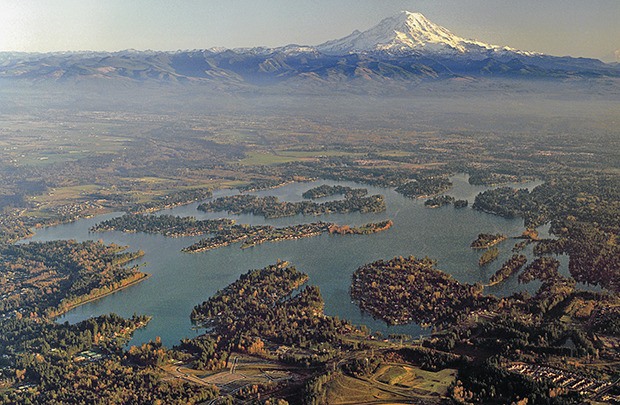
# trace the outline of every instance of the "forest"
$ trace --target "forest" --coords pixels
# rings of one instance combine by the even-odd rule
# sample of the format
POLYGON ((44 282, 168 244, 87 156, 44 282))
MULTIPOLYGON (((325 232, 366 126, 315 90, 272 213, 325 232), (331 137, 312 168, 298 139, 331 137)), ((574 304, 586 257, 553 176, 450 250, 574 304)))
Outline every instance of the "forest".
POLYGON ((551 241, 543 241, 537 245, 535 251, 539 253, 568 254, 570 258, 569 269, 573 278, 578 281, 602 286, 616 292, 620 291, 620 247, 617 242, 617 236, 620 231, 620 196, 617 186, 617 181, 606 175, 593 175, 576 178, 560 177, 536 187, 532 191, 501 188, 485 191, 477 196, 473 208, 508 217, 523 216, 526 227, 537 226, 546 223, 551 223, 551 231, 558 239, 551 241))
POLYGON ((125 252, 126 247, 115 245, 106 245, 100 242, 89 241, 79 243, 75 241, 58 240, 54 241, 2 246, 0 253, 0 294, 3 298, 0 302, 0 313, 3 318, 40 317, 54 317, 78 305, 144 279, 147 275, 139 271, 137 266, 127 267, 126 264, 142 256, 143 251, 125 252))
POLYGON ((135 315, 128 319, 112 314, 91 318, 76 324, 56 323, 55 317, 78 305, 142 280, 147 275, 138 271, 137 266, 126 267, 133 260, 142 256, 142 252, 126 252, 124 247, 97 242, 51 241, 47 242, 4 246, 1 254, 2 300, 2 314, 0 318, 0 403, 27 403, 38 404, 61 403, 141 403, 161 401, 165 403, 195 403, 216 397, 218 390, 215 386, 203 387, 177 381, 164 381, 156 368, 144 366, 131 358, 131 350, 124 352, 123 347, 129 340, 134 330, 145 326, 151 317, 135 315), (6 384, 16 388, 6 390, 6 384))
POLYGON ((193 309, 191 317, 194 322, 209 326, 217 334, 229 342, 236 342, 243 336, 258 336, 264 339, 287 345, 297 345, 301 347, 323 343, 337 343, 339 333, 352 330, 352 326, 345 321, 339 321, 323 315, 323 300, 317 287, 311 286, 300 288, 308 279, 307 275, 298 271, 285 261, 259 270, 254 270, 240 276, 238 280, 193 309), (299 293, 293 296, 292 293, 298 289, 299 293))
MULTIPOLYGON (((0 349, 3 354, 1 371, 17 389, 13 390, 0 390, 0 404, 26 403, 37 404, 68 403, 197 403, 217 397, 219 390, 214 386, 195 385, 183 381, 165 380, 159 370, 153 365, 139 362, 135 354, 138 350, 134 347, 125 353, 123 346, 136 328, 143 327, 148 321, 149 317, 137 316, 127 319, 111 314, 94 318, 72 325, 23 318, 0 321, 3 332, 0 342, 0 349), (84 353, 94 353, 93 360, 82 360, 84 353)), ((154 343, 154 347, 165 356, 166 350, 154 343)))
POLYGON ((307 275, 298 271, 286 262, 280 262, 262 269, 249 271, 233 283, 193 309, 191 315, 192 321, 209 329, 209 334, 194 339, 183 341, 180 348, 193 353, 197 359, 197 367, 211 370, 221 368, 226 364, 225 355, 233 350, 259 355, 268 356, 267 343, 275 343, 303 349, 307 353, 293 358, 281 357, 281 361, 310 365, 319 360, 315 350, 320 347, 323 354, 321 362, 325 361, 335 354, 343 344, 341 335, 353 332, 355 328, 346 321, 323 315, 323 299, 317 286, 302 287, 308 279, 307 275))

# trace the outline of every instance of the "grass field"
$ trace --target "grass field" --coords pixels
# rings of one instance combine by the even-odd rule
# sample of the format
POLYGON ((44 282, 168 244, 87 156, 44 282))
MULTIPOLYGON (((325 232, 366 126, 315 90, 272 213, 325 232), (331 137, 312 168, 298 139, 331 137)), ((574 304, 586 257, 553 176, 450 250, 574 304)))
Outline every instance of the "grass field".
POLYGON ((383 151, 378 153, 379 156, 392 157, 401 157, 410 156, 413 154, 412 153, 408 151, 394 150, 386 150, 388 151, 383 151))
POLYGON ((383 366, 379 372, 375 373, 375 378, 379 381, 383 383, 391 385, 395 385, 406 379, 407 380, 415 379, 415 374, 409 367, 399 366, 383 366))
POLYGON ((99 186, 92 184, 88 184, 86 185, 72 186, 55 188, 47 193, 32 198, 37 201, 37 202, 44 205, 54 203, 54 204, 67 203, 78 199, 82 196, 96 192, 101 188, 99 186))
POLYGON ((0 160, 7 161, 19 166, 43 166, 63 162, 73 161, 92 156, 119 152, 131 144, 132 140, 128 137, 105 134, 109 127, 90 122, 68 125, 64 123, 30 122, 25 127, 22 121, 16 122, 3 122, 4 126, 0 142, 0 160))
MULTIPOLYGON (((431 394, 434 393, 441 395, 446 395, 449 386, 455 379, 457 372, 455 369, 446 369, 435 372, 426 371, 418 368, 413 368, 416 376, 415 382, 410 388, 427 392, 431 394)), ((405 382, 402 380, 401 384, 405 382)))
POLYGON ((364 378, 356 378, 344 375, 337 377, 327 385, 327 403, 333 404, 380 403, 392 403, 397 404, 410 403, 414 400, 423 398, 427 400, 439 399, 446 396, 449 385, 455 380, 456 370, 452 369, 445 369, 438 372, 424 371, 417 367, 406 364, 384 363, 379 366, 372 375, 364 378))
POLYGON ((271 153, 265 152, 251 152, 246 155, 248 156, 238 162, 242 164, 250 166, 259 165, 271 165, 296 161, 302 160, 306 160, 295 156, 285 155, 276 155, 271 153))
POLYGON ((247 157, 238 162, 244 165, 269 165, 299 161, 315 160, 320 157, 331 156, 355 156, 360 155, 343 151, 332 150, 330 151, 278 151, 274 153, 262 151, 258 152, 251 152, 247 154, 247 157))
POLYGON ((399 386, 430 394, 445 395, 448 387, 454 379, 456 375, 456 370, 450 369, 446 369, 436 372, 426 371, 413 366, 401 365, 392 365, 384 364, 379 367, 374 374, 373 379, 386 384, 399 386))
POLYGON ((330 404, 356 404, 377 401, 394 401, 394 403, 407 403, 408 396, 404 395, 400 395, 382 390, 365 381, 342 375, 336 378, 328 384, 327 389, 328 390, 326 402, 330 404))

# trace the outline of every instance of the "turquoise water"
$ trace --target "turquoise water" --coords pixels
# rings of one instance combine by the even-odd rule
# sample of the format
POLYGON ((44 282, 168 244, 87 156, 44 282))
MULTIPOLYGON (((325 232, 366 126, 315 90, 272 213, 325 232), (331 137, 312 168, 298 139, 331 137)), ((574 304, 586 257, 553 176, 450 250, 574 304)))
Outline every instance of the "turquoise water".
MULTIPOLYGON (((120 232, 89 233, 88 229, 96 223, 121 213, 108 214, 67 224, 36 230, 37 234, 30 240, 39 241, 58 239, 101 240, 129 246, 133 250, 142 249, 146 255, 137 263, 145 263, 144 271, 151 274, 150 278, 138 284, 72 310, 58 320, 71 323, 102 314, 113 312, 123 316, 130 316, 134 313, 151 315, 153 319, 147 327, 136 332, 130 344, 139 344, 160 336, 167 347, 177 344, 181 338, 196 336, 201 331, 193 330, 189 317, 192 308, 232 282, 249 269, 262 268, 280 259, 288 261, 310 277, 309 283, 319 285, 325 301, 325 312, 384 333, 408 333, 415 336, 425 332, 417 324, 389 327, 359 310, 350 300, 348 292, 352 273, 363 264, 396 256, 428 256, 438 261, 438 268, 449 273, 462 282, 485 282, 511 254, 514 241, 508 240, 499 245, 501 253, 499 259, 486 268, 480 269, 477 263, 480 253, 468 247, 479 233, 503 233, 515 237, 523 231, 522 219, 506 219, 472 210, 471 205, 476 195, 488 187, 468 185, 465 174, 453 177, 454 188, 448 193, 458 199, 469 199, 470 207, 458 210, 450 206, 434 209, 425 208, 422 200, 409 199, 391 190, 346 182, 319 181, 308 183, 295 183, 280 188, 253 193, 259 195, 274 195, 283 200, 301 200, 302 192, 321 184, 336 184, 368 188, 371 194, 382 194, 386 196, 387 212, 374 214, 340 214, 311 217, 300 216, 268 220, 250 215, 228 215, 224 213, 202 213, 196 209, 198 203, 166 210, 160 213, 206 218, 231 217, 240 223, 267 224, 278 226, 321 220, 356 225, 391 218, 395 225, 388 231, 372 235, 329 235, 265 244, 242 250, 238 244, 196 254, 181 253, 181 249, 202 237, 167 238, 159 235, 127 234, 120 232)), ((487 292, 503 296, 524 289, 535 291, 537 283, 525 286, 518 285, 514 276, 503 283, 489 288, 487 292)), ((541 182, 532 182, 515 185, 521 188, 532 188, 541 182)), ((236 193, 235 189, 215 192, 214 197, 236 193)), ((531 247, 525 251, 531 258, 531 247)))

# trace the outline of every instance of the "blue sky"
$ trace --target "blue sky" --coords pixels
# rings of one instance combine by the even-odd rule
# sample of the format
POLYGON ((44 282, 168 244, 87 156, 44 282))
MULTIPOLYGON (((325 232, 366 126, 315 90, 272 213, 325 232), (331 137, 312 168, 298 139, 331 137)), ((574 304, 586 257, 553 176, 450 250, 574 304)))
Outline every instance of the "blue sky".
POLYGON ((263 1, 233 0, 0 0, 0 51, 31 51, 98 50, 147 49, 162 50, 195 49, 214 47, 279 46, 294 43, 311 45, 347 35, 355 29, 365 30, 381 20, 402 10, 421 12, 432 21, 445 27, 460 36, 520 49, 559 55, 594 57, 608 61, 614 60, 614 52, 620 49, 620 0, 378 0, 309 0, 305 1, 275 0, 263 1))

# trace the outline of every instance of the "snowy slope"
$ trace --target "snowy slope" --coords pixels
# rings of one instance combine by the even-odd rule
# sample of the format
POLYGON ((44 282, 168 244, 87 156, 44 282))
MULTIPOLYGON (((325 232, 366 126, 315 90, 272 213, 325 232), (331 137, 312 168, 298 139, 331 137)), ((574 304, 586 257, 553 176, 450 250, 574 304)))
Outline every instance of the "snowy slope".
POLYGON ((463 38, 455 35, 445 28, 433 23, 421 14, 404 11, 394 16, 384 19, 378 25, 364 32, 356 31, 346 37, 340 39, 329 41, 317 46, 318 50, 326 54, 340 54, 381 51, 395 54, 404 53, 435 54, 449 55, 470 54, 488 55, 490 53, 502 53, 507 52, 524 53, 505 47, 501 47, 463 38))

